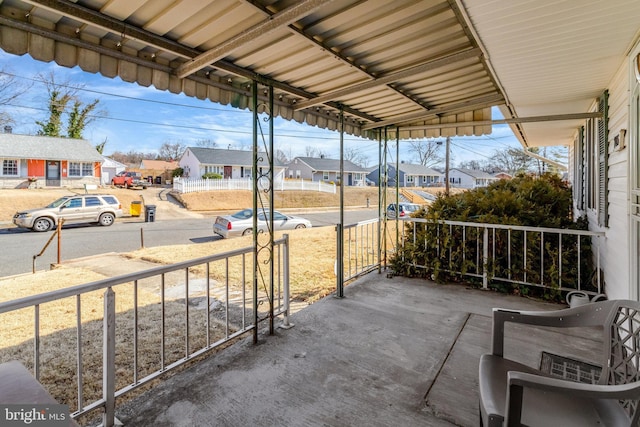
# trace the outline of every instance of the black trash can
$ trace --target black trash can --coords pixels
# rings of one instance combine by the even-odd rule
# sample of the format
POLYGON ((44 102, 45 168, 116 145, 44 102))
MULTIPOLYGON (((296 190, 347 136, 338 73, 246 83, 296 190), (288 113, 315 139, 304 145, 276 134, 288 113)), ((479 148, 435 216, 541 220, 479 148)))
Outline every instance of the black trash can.
POLYGON ((145 205, 145 222, 153 222, 155 221, 156 207, 155 205, 145 205))
POLYGON ((155 184, 160 185, 162 184, 162 177, 160 176, 156 176, 155 179, 155 184))
POLYGON ((153 184, 153 176, 147 176, 147 181, 149 184, 153 184))

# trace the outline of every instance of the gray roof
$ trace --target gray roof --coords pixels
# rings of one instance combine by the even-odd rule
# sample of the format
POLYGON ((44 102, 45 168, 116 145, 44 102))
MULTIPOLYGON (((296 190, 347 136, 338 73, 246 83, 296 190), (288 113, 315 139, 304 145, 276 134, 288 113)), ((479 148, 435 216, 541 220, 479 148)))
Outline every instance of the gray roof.
POLYGON ((0 158, 25 159, 58 160, 93 162, 103 162, 103 157, 88 140, 40 136, 22 135, 3 133, 0 136, 0 158))
POLYGON ((474 178, 485 179, 497 180, 500 179, 486 172, 479 170, 469 169, 459 168, 455 168, 451 170, 457 170, 461 172, 474 178))
MULTIPOLYGON (((244 150, 219 149, 200 147, 187 147, 196 157, 201 164, 217 165, 224 166, 246 166, 251 167, 253 163, 253 152, 244 150)), ((261 166, 268 166, 268 160, 265 152, 259 152, 258 154, 261 159, 258 164, 261 166)), ((274 159, 274 167, 283 167, 282 163, 276 159, 274 159)))
MULTIPOLYGON (((340 163, 339 159, 320 158, 310 157, 296 157, 294 161, 297 159, 307 164, 312 169, 315 171, 339 172, 340 168, 340 163)), ((344 171, 347 172, 368 173, 367 169, 361 167, 348 160, 344 160, 344 171)))
POLYGON ((417 164, 400 163, 399 170, 403 171, 406 175, 421 176, 441 176, 443 175, 439 172, 423 165, 417 164))

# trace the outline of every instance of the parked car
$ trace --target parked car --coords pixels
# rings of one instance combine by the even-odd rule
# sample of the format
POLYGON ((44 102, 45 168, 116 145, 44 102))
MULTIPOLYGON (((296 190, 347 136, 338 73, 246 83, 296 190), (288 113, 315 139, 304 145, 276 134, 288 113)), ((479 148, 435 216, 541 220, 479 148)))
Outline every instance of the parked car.
MULTIPOLYGON (((231 215, 222 216, 218 216, 213 226, 214 233, 225 238, 235 237, 252 234, 253 230, 253 209, 244 209, 231 215)), ((285 215, 277 211, 273 211, 274 230, 284 230, 306 228, 312 227, 311 221, 300 217, 285 215)), ((268 229, 267 225, 269 218, 269 210, 258 210, 258 232, 266 232, 268 229)))
POLYGON ((110 226, 118 217, 122 216, 122 206, 115 196, 107 194, 85 194, 83 195, 73 195, 61 197, 45 207, 17 212, 13 218, 13 222, 17 227, 28 228, 40 232, 47 231, 56 226, 62 218, 65 223, 86 222, 96 222, 103 226, 110 226))
MULTIPOLYGON (((421 209, 420 205, 412 203, 399 203, 400 208, 400 212, 399 217, 401 218, 410 216, 421 209)), ((388 205, 387 210, 387 218, 396 219, 396 204, 393 203, 388 205)))
POLYGON ((116 186, 127 188, 134 187, 142 187, 146 189, 148 182, 143 180, 141 175, 139 172, 127 171, 122 171, 114 176, 111 181, 111 185, 116 186))

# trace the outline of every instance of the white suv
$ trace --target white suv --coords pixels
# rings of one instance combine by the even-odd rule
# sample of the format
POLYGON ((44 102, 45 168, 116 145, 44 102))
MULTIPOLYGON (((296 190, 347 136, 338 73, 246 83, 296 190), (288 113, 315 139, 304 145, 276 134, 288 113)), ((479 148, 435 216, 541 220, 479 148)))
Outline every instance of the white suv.
POLYGON ((62 218, 66 222, 96 222, 103 226, 110 226, 116 218, 122 216, 121 204, 115 196, 106 194, 86 194, 84 195, 74 195, 61 197, 44 208, 33 209, 17 212, 13 218, 13 222, 16 226, 30 229, 41 232, 47 231, 57 225, 62 218))

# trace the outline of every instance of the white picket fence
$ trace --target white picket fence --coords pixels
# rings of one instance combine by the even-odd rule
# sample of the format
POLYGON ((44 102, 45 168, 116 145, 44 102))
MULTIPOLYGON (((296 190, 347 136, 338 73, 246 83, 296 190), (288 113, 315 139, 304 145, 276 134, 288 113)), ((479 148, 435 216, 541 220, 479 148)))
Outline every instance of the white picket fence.
MULTIPOLYGON (((202 179, 174 178, 173 185, 173 190, 182 193, 224 190, 253 190, 253 181, 250 179, 202 179)), ((300 180, 277 180, 274 185, 274 190, 279 191, 314 191, 336 194, 336 185, 322 182, 316 182, 300 180)), ((265 180, 261 180, 258 185, 261 190, 266 189, 268 184, 265 180)))

